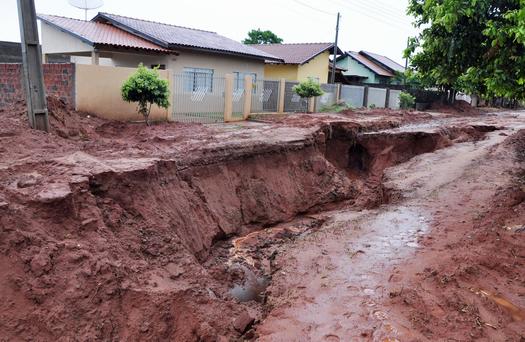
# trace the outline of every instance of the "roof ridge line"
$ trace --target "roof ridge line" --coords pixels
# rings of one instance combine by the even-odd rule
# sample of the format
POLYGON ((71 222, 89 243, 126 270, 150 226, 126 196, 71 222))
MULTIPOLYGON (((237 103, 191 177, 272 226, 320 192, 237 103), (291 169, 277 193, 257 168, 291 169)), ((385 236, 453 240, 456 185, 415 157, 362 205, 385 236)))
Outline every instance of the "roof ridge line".
POLYGON ((132 17, 116 14, 105 12, 98 12, 98 14, 105 15, 107 15, 119 17, 130 19, 157 24, 163 25, 180 28, 197 31, 215 34, 219 34, 217 32, 213 31, 205 30, 194 28, 183 26, 166 23, 151 20, 143 19, 132 17))
POLYGON ((37 16, 47 16, 61 18, 72 20, 78 21, 82 22, 87 23, 91 22, 91 20, 86 21, 81 19, 73 18, 64 16, 49 14, 41 13, 37 13, 37 16))
POLYGON ((273 46, 280 45, 312 45, 329 44, 333 44, 335 43, 327 42, 312 42, 308 43, 280 43, 262 44, 250 44, 248 45, 258 46, 263 45, 270 46, 275 45, 273 46))

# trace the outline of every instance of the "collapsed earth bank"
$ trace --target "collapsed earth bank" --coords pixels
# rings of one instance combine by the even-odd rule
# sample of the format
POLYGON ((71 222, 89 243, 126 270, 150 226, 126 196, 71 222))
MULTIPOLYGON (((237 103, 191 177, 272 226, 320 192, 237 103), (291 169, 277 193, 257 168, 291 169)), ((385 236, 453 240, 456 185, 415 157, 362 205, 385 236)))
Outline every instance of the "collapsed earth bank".
POLYGON ((0 269, 4 276, 0 280, 0 338, 8 340, 220 340, 243 335, 263 313, 259 304, 238 302, 229 292, 237 272, 229 263, 210 263, 211 252, 217 243, 339 203, 361 207, 374 206, 388 200, 381 185, 383 169, 417 155, 450 145, 456 140, 480 139, 486 129, 472 126, 430 131, 366 132, 356 123, 330 122, 302 139, 282 144, 235 145, 201 151, 198 155, 184 158, 96 158, 79 150, 51 160, 13 165, 1 169, 0 202, 0 269))

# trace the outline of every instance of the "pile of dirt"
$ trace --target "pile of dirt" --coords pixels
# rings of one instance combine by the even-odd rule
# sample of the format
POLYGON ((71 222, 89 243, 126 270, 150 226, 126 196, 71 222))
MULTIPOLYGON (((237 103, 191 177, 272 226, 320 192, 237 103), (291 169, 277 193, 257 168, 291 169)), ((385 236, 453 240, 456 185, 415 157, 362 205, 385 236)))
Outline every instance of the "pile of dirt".
POLYGON ((450 114, 468 116, 473 116, 478 115, 484 112, 483 108, 476 107, 472 107, 468 102, 461 100, 457 100, 452 104, 448 104, 441 101, 436 101, 431 104, 430 110, 442 113, 446 113, 450 114))

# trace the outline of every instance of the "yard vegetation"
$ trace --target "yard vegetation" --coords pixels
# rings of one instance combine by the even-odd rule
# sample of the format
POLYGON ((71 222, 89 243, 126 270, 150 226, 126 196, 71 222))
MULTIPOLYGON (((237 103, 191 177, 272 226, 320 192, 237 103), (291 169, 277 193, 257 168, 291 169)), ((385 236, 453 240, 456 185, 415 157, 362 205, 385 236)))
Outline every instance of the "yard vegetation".
POLYGON ((123 100, 129 102, 137 102, 138 106, 138 113, 143 116, 147 125, 149 125, 149 117, 151 110, 151 106, 154 104, 162 108, 169 108, 169 86, 168 81, 160 78, 157 68, 151 69, 144 67, 141 62, 136 72, 122 85, 121 93, 123 100))

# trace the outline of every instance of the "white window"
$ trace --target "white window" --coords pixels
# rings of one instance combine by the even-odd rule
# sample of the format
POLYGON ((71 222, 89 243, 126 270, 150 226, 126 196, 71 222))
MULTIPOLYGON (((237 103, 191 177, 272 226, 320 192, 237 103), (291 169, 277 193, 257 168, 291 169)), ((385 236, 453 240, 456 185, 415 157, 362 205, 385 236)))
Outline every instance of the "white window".
MULTIPOLYGON (((244 89, 244 80, 245 76, 251 76, 252 78, 252 83, 256 85, 257 78, 257 74, 255 73, 235 72, 233 73, 235 78, 234 82, 234 86, 235 90, 244 89)), ((253 89, 254 94, 256 90, 254 86, 253 89)))
POLYGON ((188 92, 200 91, 207 92, 213 92, 213 79, 214 71, 213 69, 197 68, 184 68, 184 90, 188 92))

